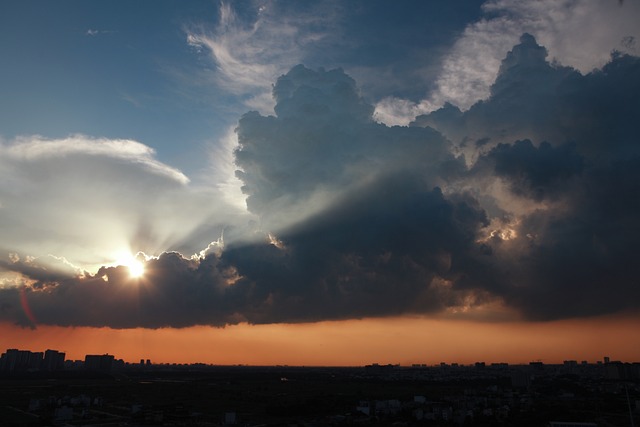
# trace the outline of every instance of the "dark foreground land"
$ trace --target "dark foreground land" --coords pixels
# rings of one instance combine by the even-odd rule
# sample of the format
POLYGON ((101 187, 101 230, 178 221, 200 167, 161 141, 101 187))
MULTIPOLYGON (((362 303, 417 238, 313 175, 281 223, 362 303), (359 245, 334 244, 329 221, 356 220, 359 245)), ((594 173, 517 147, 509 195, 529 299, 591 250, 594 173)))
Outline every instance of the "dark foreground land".
POLYGON ((422 367, 372 366, 361 368, 237 367, 198 366, 158 366, 146 369, 131 369, 112 374, 81 371, 65 371, 53 373, 27 373, 0 376, 0 426, 218 426, 227 425, 250 426, 472 426, 548 426, 553 421, 580 422, 584 425, 621 426, 640 425, 640 384, 629 365, 626 370, 607 370, 605 365, 463 366, 422 367))

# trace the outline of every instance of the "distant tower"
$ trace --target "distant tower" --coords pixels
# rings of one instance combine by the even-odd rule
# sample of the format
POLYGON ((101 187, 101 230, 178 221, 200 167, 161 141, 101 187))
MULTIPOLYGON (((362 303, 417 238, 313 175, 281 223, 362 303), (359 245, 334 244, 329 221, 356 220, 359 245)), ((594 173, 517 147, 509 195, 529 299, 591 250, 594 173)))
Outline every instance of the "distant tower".
POLYGON ((604 358, 604 363, 606 364, 610 363, 610 357, 606 356, 604 358))

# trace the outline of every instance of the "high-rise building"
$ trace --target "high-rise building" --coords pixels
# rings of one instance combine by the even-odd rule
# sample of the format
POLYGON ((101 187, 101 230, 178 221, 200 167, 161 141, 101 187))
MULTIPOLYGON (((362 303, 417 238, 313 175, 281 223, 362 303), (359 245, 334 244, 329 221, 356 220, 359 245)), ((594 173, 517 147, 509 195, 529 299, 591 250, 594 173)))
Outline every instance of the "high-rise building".
POLYGON ((30 371, 38 371, 41 369, 43 361, 43 352, 33 352, 29 351, 27 366, 27 370, 30 371))
POLYGON ((54 350, 46 350, 46 352, 34 352, 27 350, 9 349, 0 356, 0 372, 22 372, 47 370, 45 371, 62 370, 64 367, 64 360, 65 354, 54 350))
POLYGON ((39 352, 34 353, 28 350, 8 349, 0 358, 0 370, 7 372, 13 372, 36 371, 41 368, 43 353, 39 352))
POLYGON ((62 370, 64 367, 65 353, 55 350, 47 349, 44 354, 44 358, 42 366, 42 370, 49 371, 55 371, 62 370))
POLYGON ((85 370, 104 372, 111 372, 113 367, 114 359, 114 355, 105 354, 103 355, 85 355, 85 370))

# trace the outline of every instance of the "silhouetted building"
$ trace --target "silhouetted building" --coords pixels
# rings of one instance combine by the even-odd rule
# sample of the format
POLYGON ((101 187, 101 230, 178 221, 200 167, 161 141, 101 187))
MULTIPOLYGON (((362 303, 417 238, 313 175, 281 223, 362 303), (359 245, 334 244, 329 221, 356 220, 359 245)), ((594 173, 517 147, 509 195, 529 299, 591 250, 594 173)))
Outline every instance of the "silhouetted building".
POLYGON ((126 364, 124 360, 122 359, 115 359, 113 363, 112 369, 115 371, 121 371, 125 369, 126 364))
POLYGON ((47 349, 44 354, 44 359, 42 365, 42 370, 47 371, 58 371, 64 369, 65 353, 54 350, 47 349))
POLYGON ((43 356, 43 352, 32 352, 28 350, 9 349, 0 356, 0 371, 7 372, 18 372, 35 371, 40 370, 42 364, 43 356))
POLYGON ((91 371, 107 372, 111 372, 114 362, 114 355, 105 354, 103 355, 85 355, 85 369, 91 371))
POLYGON ((613 380, 634 380, 640 378, 640 364, 636 363, 631 364, 618 361, 612 361, 605 365, 605 378, 613 380))
POLYGON ((27 366, 27 371, 39 371, 41 368, 43 361, 43 352, 31 352, 29 351, 27 366))
POLYGON ((535 371, 541 372, 539 371, 544 371, 545 367, 544 363, 543 363, 539 361, 533 361, 529 363, 530 368, 531 368, 535 371))

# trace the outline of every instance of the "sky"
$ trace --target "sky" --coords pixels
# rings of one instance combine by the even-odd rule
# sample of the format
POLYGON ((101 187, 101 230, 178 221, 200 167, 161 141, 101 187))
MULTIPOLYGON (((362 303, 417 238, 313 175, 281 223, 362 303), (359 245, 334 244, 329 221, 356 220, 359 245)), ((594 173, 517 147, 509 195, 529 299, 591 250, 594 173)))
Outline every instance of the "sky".
POLYGON ((640 229, 640 148, 637 128, 640 106, 640 0, 580 0, 366 1, 110 1, 6 1, 0 4, 0 262, 0 348, 60 349, 73 359, 105 351, 130 361, 316 365, 360 365, 369 363, 510 362, 615 359, 640 362, 640 264, 636 261, 640 229))

